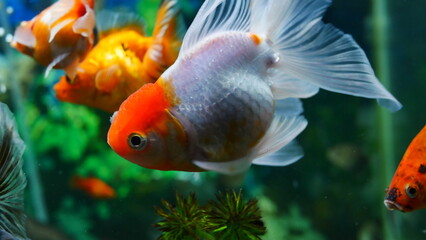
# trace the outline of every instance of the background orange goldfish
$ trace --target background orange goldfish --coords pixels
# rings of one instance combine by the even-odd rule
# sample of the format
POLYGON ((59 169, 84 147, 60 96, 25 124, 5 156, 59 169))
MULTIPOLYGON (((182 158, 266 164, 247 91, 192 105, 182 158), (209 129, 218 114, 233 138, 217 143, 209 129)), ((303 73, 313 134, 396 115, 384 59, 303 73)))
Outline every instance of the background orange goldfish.
POLYGON ((398 210, 403 212, 407 212, 420 209, 426 207, 426 188, 425 190, 426 182, 426 125, 412 141, 408 147, 398 167, 387 191, 384 203, 389 210, 398 210))
POLYGON ((42 65, 47 66, 46 75, 52 68, 65 69, 67 75, 71 77, 75 76, 75 69, 78 64, 92 47, 94 39, 93 31, 95 24, 95 18, 93 9, 94 5, 94 0, 60 0, 46 9, 29 21, 22 22, 15 32, 13 40, 10 45, 23 53, 32 57, 42 65))
POLYGON ((145 37, 139 19, 132 14, 119 14, 103 12, 97 16, 99 25, 98 29, 101 33, 99 41, 86 58, 78 67, 75 78, 65 76, 53 87, 59 100, 90 106, 109 112, 115 112, 127 97, 146 83, 154 82, 177 58, 183 35, 183 26, 179 19, 179 9, 176 1, 168 0, 163 2, 159 10, 153 35, 152 37, 145 37), (109 24, 112 26, 104 26, 109 24))
POLYGON ((77 189, 83 190, 86 193, 92 197, 97 198, 101 198, 106 199, 115 198, 116 194, 115 190, 113 188, 103 181, 97 178, 93 177, 84 178, 82 177, 74 176, 71 181, 71 186, 77 189))

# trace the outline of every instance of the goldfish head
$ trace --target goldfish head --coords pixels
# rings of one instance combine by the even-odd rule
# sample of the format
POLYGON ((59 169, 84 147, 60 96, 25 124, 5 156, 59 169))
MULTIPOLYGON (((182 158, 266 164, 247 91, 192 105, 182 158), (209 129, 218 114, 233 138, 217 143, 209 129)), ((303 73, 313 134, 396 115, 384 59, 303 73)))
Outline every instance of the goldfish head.
POLYGON ((424 164, 405 166, 400 164, 387 192, 384 203, 389 210, 398 210, 403 212, 407 212, 419 209, 426 207, 426 190, 424 184, 425 177, 426 171, 426 165, 422 165, 424 164), (405 168, 408 167, 409 169, 405 168))
POLYGON ((88 76, 82 71, 78 71, 75 77, 71 78, 66 75, 60 78, 59 82, 54 85, 54 89, 56 96, 59 100, 69 102, 81 104, 85 103, 85 101, 89 101, 94 98, 95 90, 93 81, 89 81, 90 76, 88 76))
POLYGON ((103 91, 97 88, 95 79, 97 74, 92 71, 86 71, 80 68, 77 72, 74 78, 71 78, 66 75, 60 78, 59 82, 55 84, 54 89, 56 96, 59 100, 79 104, 81 104, 96 108, 112 113, 118 109, 120 105, 124 100, 126 96, 127 92, 121 89, 119 89, 108 91, 103 91))
POLYGON ((130 161, 144 167, 153 169, 166 170, 199 171, 199 168, 187 161, 189 152, 188 136, 180 122, 168 109, 172 107, 172 103, 169 99, 164 89, 158 84, 148 83, 127 98, 122 104, 117 112, 113 116, 111 120, 111 126, 108 133, 108 143, 117 154, 130 161))

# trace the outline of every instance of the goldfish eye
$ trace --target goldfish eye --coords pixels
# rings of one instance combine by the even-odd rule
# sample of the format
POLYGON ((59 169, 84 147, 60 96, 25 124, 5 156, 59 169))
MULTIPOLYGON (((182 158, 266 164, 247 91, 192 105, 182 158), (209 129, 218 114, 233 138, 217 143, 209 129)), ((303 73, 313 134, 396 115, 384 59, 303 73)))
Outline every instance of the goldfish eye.
POLYGON ((407 185, 405 189, 405 191, 408 197, 413 198, 415 198, 417 194, 417 189, 413 187, 412 187, 409 185, 407 185))
POLYGON ((67 76, 69 75, 65 75, 65 79, 67 83, 72 84, 75 82, 69 77, 67 76))
POLYGON ((148 141, 147 141, 146 137, 143 136, 137 133, 133 133, 129 135, 128 140, 128 144, 132 149, 139 150, 143 150, 146 146, 148 141))

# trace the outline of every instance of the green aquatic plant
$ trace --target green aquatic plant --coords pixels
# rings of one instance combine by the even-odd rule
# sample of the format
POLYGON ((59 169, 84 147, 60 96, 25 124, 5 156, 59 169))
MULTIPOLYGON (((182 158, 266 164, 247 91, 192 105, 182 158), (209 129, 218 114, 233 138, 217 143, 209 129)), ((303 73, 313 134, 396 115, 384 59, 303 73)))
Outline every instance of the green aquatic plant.
POLYGON ((261 218, 259 207, 257 205, 257 200, 253 199, 246 202, 243 198, 241 189, 238 194, 234 191, 228 191, 225 193, 220 193, 216 195, 216 200, 211 200, 203 207, 199 206, 196 200, 195 194, 192 192, 186 200, 180 195, 175 196, 177 204, 175 206, 164 200, 162 202, 166 210, 156 207, 156 213, 164 219, 153 225, 163 232, 159 239, 169 240, 173 239, 261 239, 259 236, 266 234, 266 229, 261 218))
POLYGON ((188 239, 214 239, 209 233, 208 235, 206 226, 207 214, 205 210, 198 205, 196 197, 194 193, 190 193, 187 199, 177 193, 176 198, 176 205, 173 205, 163 199, 162 203, 166 210, 156 207, 156 213, 164 219, 153 225, 163 232, 159 239, 169 240, 188 239))
POLYGON ((208 227, 215 235, 218 239, 260 239, 258 236, 266 234, 266 229, 262 220, 259 207, 257 205, 258 200, 254 199, 244 202, 242 195, 242 189, 237 193, 234 191, 228 191, 225 193, 220 193, 216 195, 217 201, 212 200, 207 204, 208 212, 208 227))

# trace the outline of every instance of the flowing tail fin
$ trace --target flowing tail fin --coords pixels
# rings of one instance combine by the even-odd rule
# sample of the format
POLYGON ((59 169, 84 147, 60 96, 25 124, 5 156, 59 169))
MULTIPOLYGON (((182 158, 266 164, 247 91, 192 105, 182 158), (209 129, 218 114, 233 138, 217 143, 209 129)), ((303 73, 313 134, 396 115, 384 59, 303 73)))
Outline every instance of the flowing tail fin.
POLYGON ((279 54, 278 70, 285 74, 279 74, 272 80, 274 93, 279 93, 274 97, 279 98, 287 97, 285 94, 278 94, 286 87, 282 83, 292 79, 309 82, 319 87, 330 91, 357 96, 377 99, 379 104, 393 111, 399 110, 402 106, 379 82, 364 52, 349 34, 345 34, 330 24, 324 24, 321 20, 323 13, 332 2, 329 0, 253 0, 250 31, 266 37, 272 42, 272 46, 279 54))
POLYGON ((12 235, 18 239, 27 239, 24 225, 25 219, 25 215, 23 211, 23 195, 26 184, 26 179, 22 170, 22 159, 21 161, 25 146, 18 134, 12 113, 8 109, 7 105, 0 103, 0 230, 4 231, 12 235))

